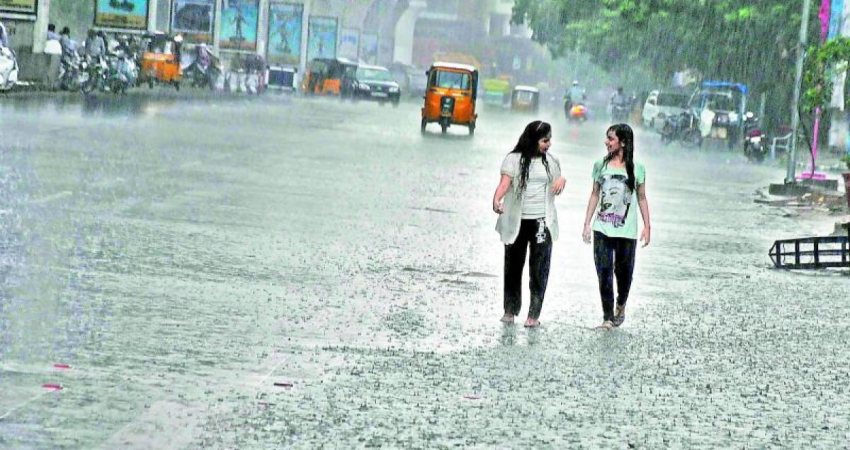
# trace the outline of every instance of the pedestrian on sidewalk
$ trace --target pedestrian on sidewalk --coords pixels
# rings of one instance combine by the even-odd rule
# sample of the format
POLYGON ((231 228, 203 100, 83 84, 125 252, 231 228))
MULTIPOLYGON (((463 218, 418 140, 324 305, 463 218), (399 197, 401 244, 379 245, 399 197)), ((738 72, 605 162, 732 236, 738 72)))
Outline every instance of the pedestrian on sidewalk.
POLYGON ((630 290, 635 262, 638 232, 636 208, 640 210, 644 226, 640 236, 644 248, 650 243, 650 216, 646 193, 644 165, 634 161, 634 133, 627 124, 616 124, 607 129, 605 143, 608 155, 594 163, 592 174, 593 185, 587 207, 582 236, 585 243, 591 243, 591 233, 593 240, 594 261, 597 273, 603 313, 603 323, 596 328, 609 330, 622 324, 625 319, 625 310, 630 290), (616 309, 614 293, 614 276, 616 276, 617 288, 616 309))
POLYGON ((562 176, 559 159, 549 151, 551 144, 551 125, 545 122, 533 121, 526 126, 515 147, 504 159, 501 168, 501 179, 494 194, 492 208, 499 216, 496 227, 505 246, 504 261, 504 314, 500 321, 512 324, 522 305, 522 292, 521 281, 527 253, 530 248, 529 267, 530 304, 525 327, 537 327, 548 280, 553 240, 557 240, 558 234, 557 212, 554 203, 554 197, 563 191, 566 181, 562 176))

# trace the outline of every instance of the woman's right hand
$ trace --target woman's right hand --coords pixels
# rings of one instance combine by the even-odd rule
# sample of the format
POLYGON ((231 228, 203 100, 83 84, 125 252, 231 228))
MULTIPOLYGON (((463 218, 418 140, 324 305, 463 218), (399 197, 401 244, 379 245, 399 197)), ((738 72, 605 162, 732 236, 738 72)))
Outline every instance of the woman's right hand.
POLYGON ((583 241, 587 244, 591 244, 591 227, 589 224, 585 224, 583 229, 582 236, 583 241))
POLYGON ((493 207, 493 211, 498 214, 502 214, 504 211, 504 207, 502 202, 494 199, 492 207, 493 207))

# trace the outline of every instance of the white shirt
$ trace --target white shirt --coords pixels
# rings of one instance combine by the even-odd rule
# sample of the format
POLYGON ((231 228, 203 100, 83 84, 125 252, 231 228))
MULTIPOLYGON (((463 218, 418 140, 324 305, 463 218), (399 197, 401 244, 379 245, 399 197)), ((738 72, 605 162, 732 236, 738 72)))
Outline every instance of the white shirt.
POLYGON ((545 211, 546 193, 549 183, 548 174, 546 168, 542 162, 542 158, 533 158, 530 163, 528 177, 524 194, 525 198, 522 207, 522 219, 535 219, 545 217, 545 211))
MULTIPOLYGON (((501 174, 510 176, 512 180, 511 185, 504 198, 504 210, 497 220, 496 229, 499 233, 504 244, 511 244, 516 240, 520 228, 524 203, 528 193, 526 188, 522 195, 518 196, 521 153, 509 153, 505 158, 501 167, 501 174)), ((549 173, 545 188, 545 206, 544 217, 553 241, 558 239, 558 224, 557 213, 554 203, 554 195, 551 189, 553 181, 561 177, 560 162, 556 155, 549 151, 546 156, 549 167, 549 173)))

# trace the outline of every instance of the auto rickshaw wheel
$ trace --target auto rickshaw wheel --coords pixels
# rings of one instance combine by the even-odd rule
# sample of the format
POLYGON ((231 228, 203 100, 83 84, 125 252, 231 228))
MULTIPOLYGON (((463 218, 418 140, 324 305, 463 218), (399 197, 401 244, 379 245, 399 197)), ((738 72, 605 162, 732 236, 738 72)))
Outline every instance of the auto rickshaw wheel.
POLYGON ((426 130, 427 122, 426 118, 423 117, 421 120, 421 126, 420 130, 422 134, 425 134, 426 130))
POLYGON ((474 135, 476 124, 475 126, 475 122, 471 122, 468 127, 469 134, 470 136, 474 135))
POLYGON ((447 133, 448 125, 447 123, 443 122, 440 123, 441 128, 441 132, 442 134, 446 134, 447 133))
POLYGON ((153 78, 149 78, 148 81, 148 85, 149 89, 153 89, 154 86, 154 82, 153 78))
POLYGON ((176 90, 176 91, 180 91, 180 82, 178 81, 174 81, 173 83, 176 90))

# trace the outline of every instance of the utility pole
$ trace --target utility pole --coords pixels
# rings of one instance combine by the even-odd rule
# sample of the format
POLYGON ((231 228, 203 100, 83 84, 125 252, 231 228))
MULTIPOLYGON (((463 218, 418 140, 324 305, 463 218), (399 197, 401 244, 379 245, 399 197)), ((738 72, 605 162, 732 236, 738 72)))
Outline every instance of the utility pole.
POLYGON ((794 89, 792 107, 792 135, 790 145, 790 151, 785 182, 786 184, 795 182, 796 156, 796 151, 799 120, 799 106, 803 65, 807 40, 810 4, 810 0, 804 0, 803 3, 799 41, 797 45, 797 56, 795 82, 794 89))

